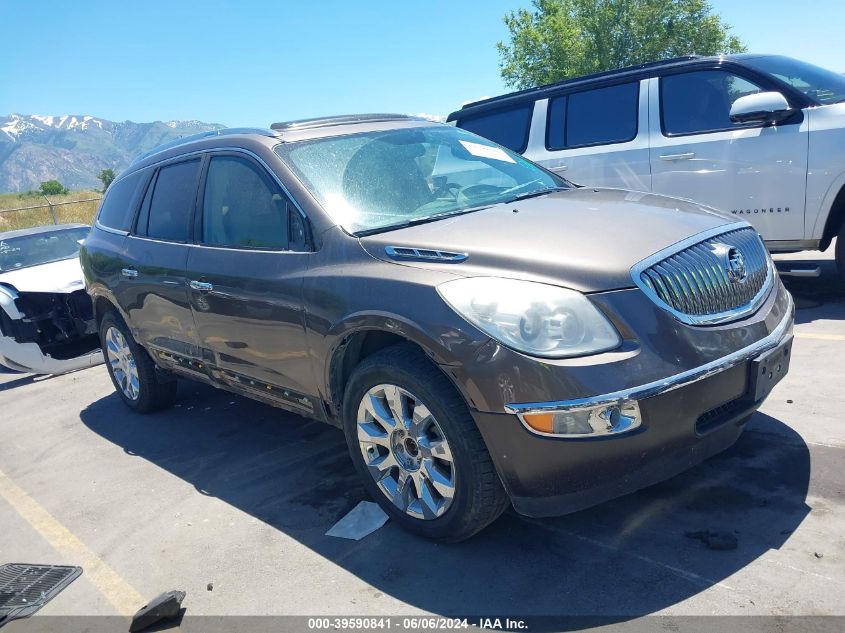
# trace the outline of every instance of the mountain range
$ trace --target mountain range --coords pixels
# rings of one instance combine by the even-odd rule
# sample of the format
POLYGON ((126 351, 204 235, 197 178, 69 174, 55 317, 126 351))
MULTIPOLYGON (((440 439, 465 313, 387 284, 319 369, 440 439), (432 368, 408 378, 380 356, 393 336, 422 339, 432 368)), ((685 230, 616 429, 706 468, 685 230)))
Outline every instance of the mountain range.
POLYGON ((117 122, 88 115, 71 115, 57 116, 12 114, 0 117, 0 192, 19 192, 37 189, 41 182, 55 179, 70 189, 98 188, 102 186, 97 176, 103 168, 112 168, 116 174, 126 168, 134 157, 158 145, 186 135, 223 128, 225 126, 193 120, 141 123, 129 121, 117 122))

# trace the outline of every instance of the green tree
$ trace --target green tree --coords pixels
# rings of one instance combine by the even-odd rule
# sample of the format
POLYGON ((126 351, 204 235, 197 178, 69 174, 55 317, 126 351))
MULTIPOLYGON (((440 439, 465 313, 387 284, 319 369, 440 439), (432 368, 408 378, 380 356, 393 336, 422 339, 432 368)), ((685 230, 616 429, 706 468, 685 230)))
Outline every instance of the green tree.
POLYGON ((55 180, 48 180, 50 181, 40 182, 39 193, 43 195, 59 195, 68 193, 68 189, 63 186, 59 181, 55 180))
POLYGON ((107 190, 109 186, 115 179, 115 175, 113 169, 108 168, 102 170, 98 176, 98 180, 99 178, 103 184, 103 194, 107 190))
POLYGON ((533 0, 533 10, 522 9, 505 14, 504 21, 510 33, 510 43, 498 42, 502 77, 508 85, 520 89, 546 84, 576 76, 695 53, 706 55, 741 52, 746 48, 705 0, 533 0))

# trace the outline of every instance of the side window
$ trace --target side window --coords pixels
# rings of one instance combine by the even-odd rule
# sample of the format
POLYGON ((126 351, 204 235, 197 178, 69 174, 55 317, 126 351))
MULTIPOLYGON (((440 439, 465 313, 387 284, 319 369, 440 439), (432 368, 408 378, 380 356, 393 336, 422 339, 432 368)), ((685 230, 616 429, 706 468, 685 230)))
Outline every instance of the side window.
POLYGON ((145 183, 147 172, 135 172, 113 183, 108 189, 100 208, 97 221, 101 226, 124 231, 128 231, 134 218, 134 213, 138 203, 138 198, 145 183))
POLYGON ((721 70, 708 70, 665 76, 660 79, 661 112, 663 132, 667 135, 680 135, 725 130, 746 126, 731 122, 729 114, 732 103, 740 97, 760 92, 762 88, 739 76, 721 70))
POLYGON ((461 119, 457 122, 457 126, 479 135, 510 149, 517 152, 523 152, 527 145, 530 124, 534 106, 533 102, 509 109, 486 113, 461 119))
POLYGON ((159 171, 152 188, 152 194, 148 193, 139 221, 138 233, 153 238, 171 241, 187 242, 189 234, 189 224, 194 203, 201 160, 197 159, 162 167, 159 171), (146 221, 146 227, 142 226, 142 221, 146 221))
POLYGON ((244 158, 228 156, 218 156, 212 158, 209 164, 203 200, 202 242, 208 245, 279 250, 287 250, 290 243, 290 229, 288 217, 288 201, 263 168, 244 158))
POLYGON ((639 109, 639 81, 596 89, 552 98, 549 104, 547 143, 548 149, 559 149, 633 141, 637 134, 639 109))

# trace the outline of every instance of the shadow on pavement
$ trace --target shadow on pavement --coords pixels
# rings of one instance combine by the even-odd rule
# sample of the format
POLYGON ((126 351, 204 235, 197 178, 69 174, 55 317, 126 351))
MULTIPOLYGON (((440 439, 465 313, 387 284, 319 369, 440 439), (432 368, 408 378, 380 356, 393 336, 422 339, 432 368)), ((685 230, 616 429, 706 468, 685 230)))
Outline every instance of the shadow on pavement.
POLYGON ((526 520, 510 511, 474 539, 458 545, 439 545, 411 536, 391 523, 358 543, 324 536, 324 532, 365 496, 348 456, 341 431, 206 386, 181 383, 180 406, 148 417, 128 412, 115 394, 93 403, 80 414, 85 425, 109 441, 187 481, 203 494, 214 496, 286 534, 370 584, 375 597, 383 593, 426 611, 447 615, 575 615, 632 617, 662 610, 728 578, 770 550, 780 548, 807 515, 806 497, 810 475, 809 451, 801 438, 783 422, 759 413, 734 447, 677 477, 634 494, 573 515, 547 520, 526 520), (685 533, 709 529, 732 532, 738 539, 737 549, 715 552, 685 533))
POLYGON ((814 264, 821 267, 821 275, 816 278, 791 277, 787 276, 782 277, 784 284, 792 294, 797 308, 796 323, 805 323, 820 319, 845 319, 845 279, 839 275, 834 261, 823 259, 801 259, 801 264, 814 264))
POLYGON ((0 375, 4 375, 13 376, 18 375, 21 377, 14 378, 0 383, 0 392, 2 392, 26 385, 32 384, 36 379, 38 377, 30 374, 19 374, 10 370, 0 371, 0 375))

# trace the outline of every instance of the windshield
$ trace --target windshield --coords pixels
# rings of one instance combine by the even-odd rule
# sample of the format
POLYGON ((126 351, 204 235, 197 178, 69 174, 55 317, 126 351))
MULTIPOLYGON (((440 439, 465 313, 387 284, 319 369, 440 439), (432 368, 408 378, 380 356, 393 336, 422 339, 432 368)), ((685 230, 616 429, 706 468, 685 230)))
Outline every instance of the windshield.
POLYGON ((532 195, 548 190, 569 186, 567 182, 514 153, 474 134, 449 126, 430 126, 358 134, 282 144, 276 150, 335 221, 352 234, 362 234, 433 220, 532 195))
POLYGON ((824 105, 839 102, 845 100, 845 76, 819 67, 784 56, 763 56, 743 60, 750 66, 765 73, 772 75, 796 88, 810 98, 824 105))
POLYGON ((43 264, 55 261, 77 257, 79 253, 80 243, 89 233, 89 227, 80 227, 39 233, 6 239, 0 238, 0 273, 43 264))

